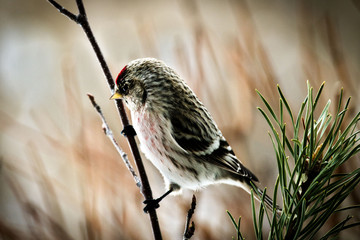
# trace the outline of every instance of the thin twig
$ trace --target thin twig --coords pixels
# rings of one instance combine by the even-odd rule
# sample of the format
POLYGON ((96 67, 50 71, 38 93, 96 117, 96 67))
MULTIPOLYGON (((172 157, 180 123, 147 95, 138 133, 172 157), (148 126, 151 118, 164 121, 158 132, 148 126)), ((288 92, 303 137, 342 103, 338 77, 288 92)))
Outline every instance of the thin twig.
MULTIPOLYGON (((101 66, 107 80, 111 93, 114 93, 115 89, 115 84, 109 69, 98 44, 97 43, 89 24, 86 14, 84 6, 82 0, 76 0, 77 6, 79 11, 78 15, 73 14, 58 3, 53 0, 48 0, 48 2, 54 6, 59 12, 63 14, 78 24, 82 27, 90 42, 101 66)), ((135 162, 137 166, 142 185, 141 192, 144 196, 146 200, 153 199, 152 192, 142 160, 135 139, 133 135, 127 135, 127 139, 131 150, 134 157, 135 162)), ((160 228, 156 212, 153 208, 149 210, 149 214, 155 239, 162 239, 160 228)), ((123 101, 120 99, 115 100, 115 101, 122 123, 124 128, 128 128, 130 126, 129 122, 124 106, 123 101)))
POLYGON ((96 102, 94 97, 93 95, 88 93, 87 95, 89 98, 92 104, 99 115, 102 121, 102 127, 105 134, 110 140, 113 145, 121 157, 125 164, 128 169, 132 175, 135 182, 138 187, 141 188, 141 182, 139 178, 133 168, 129 160, 127 155, 120 147, 115 139, 112 131, 108 125, 100 107, 96 102))
POLYGON ((183 240, 187 240, 191 238, 194 234, 195 230, 195 224, 191 219, 194 213, 196 206, 196 199, 195 195, 193 195, 192 200, 191 206, 189 210, 187 215, 185 229, 183 237, 183 240), (190 222, 191 220, 191 224, 190 226, 190 222))
POLYGON ((78 23, 77 16, 66 9, 56 2, 57 1, 52 0, 48 0, 48 2, 54 6, 55 8, 59 10, 59 12, 70 18, 72 20, 78 23))

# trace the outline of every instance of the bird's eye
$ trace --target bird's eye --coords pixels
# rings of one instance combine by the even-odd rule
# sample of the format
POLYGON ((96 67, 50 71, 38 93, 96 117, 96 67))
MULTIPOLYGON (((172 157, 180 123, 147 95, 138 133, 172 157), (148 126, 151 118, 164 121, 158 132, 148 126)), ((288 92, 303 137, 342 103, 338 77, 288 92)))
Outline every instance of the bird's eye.
POLYGON ((124 84, 121 88, 121 90, 124 94, 125 93, 127 92, 129 88, 128 84, 124 84))

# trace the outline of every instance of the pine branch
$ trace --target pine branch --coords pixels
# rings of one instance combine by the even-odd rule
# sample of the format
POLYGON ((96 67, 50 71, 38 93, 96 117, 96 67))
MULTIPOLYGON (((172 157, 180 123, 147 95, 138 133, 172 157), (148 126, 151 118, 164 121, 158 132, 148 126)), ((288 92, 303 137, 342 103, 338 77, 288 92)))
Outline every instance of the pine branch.
MULTIPOLYGON (((283 202, 283 210, 279 218, 275 216, 276 207, 274 203, 273 217, 269 217, 262 200, 258 213, 255 209, 252 198, 253 218, 255 234, 258 239, 262 239, 263 220, 265 213, 271 228, 268 239, 312 239, 322 226, 326 224, 328 219, 336 212, 342 212, 360 207, 359 205, 353 206, 339 207, 360 182, 360 168, 348 173, 334 174, 339 167, 360 152, 360 131, 356 131, 357 125, 360 120, 360 112, 345 126, 344 122, 349 108, 350 98, 343 104, 343 89, 340 93, 340 100, 334 117, 329 113, 330 99, 318 117, 314 116, 319 104, 319 100, 324 86, 323 82, 314 98, 313 88, 308 84, 308 93, 300 108, 298 116, 294 115, 282 91, 278 85, 280 111, 277 115, 268 102, 261 94, 257 92, 268 111, 258 108, 270 127, 271 131, 270 137, 275 151, 279 173, 275 186, 274 201, 279 188, 283 202), (287 125, 284 121, 286 112, 289 116, 292 124, 287 125), (290 168, 288 161, 294 160, 295 166, 290 168), (292 126, 291 131, 286 130, 285 126, 292 126)), ((338 234, 343 230, 359 225, 360 223, 348 223, 352 217, 348 217, 334 226, 322 239, 327 239, 338 234)), ((238 235, 240 230, 238 227, 238 235)))

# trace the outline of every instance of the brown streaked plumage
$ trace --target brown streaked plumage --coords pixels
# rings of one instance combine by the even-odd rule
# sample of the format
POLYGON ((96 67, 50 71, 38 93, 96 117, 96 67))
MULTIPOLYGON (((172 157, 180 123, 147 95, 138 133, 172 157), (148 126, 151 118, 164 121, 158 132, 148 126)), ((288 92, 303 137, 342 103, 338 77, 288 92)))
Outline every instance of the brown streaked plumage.
MULTIPOLYGON (((211 184, 224 183, 238 186, 249 192, 254 189, 261 194, 261 190, 253 183, 259 180, 251 171, 246 168, 236 156, 208 111, 180 76, 163 62, 152 58, 145 58, 135 60, 126 65, 119 74, 116 80, 117 89, 112 99, 123 98, 131 112, 132 121, 140 142, 141 149, 145 155, 163 175, 166 184, 171 191, 177 191, 183 188, 196 190, 211 184)), ((266 196, 266 204, 272 209, 272 199, 266 196)))

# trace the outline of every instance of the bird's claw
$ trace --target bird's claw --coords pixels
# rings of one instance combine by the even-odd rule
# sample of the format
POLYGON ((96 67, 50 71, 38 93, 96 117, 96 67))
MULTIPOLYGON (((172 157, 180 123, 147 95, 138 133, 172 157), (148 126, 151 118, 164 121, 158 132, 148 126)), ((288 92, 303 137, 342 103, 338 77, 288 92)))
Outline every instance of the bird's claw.
POLYGON ((158 199, 148 199, 142 202, 145 204, 146 204, 146 205, 143 210, 146 213, 148 213, 150 210, 159 208, 160 206, 159 204, 160 200, 158 199))
POLYGON ((121 132, 121 134, 122 134, 127 137, 132 136, 136 136, 136 132, 132 125, 129 125, 125 126, 121 132))

